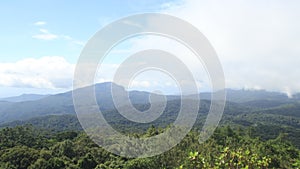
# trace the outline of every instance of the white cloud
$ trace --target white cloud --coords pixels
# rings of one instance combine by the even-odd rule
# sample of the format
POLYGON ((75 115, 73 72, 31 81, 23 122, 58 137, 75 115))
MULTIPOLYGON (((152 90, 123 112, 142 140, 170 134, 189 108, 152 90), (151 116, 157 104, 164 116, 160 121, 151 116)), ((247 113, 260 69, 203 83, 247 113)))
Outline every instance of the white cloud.
POLYGON ((69 88, 72 86, 72 82, 74 70, 75 65, 67 62, 63 57, 55 56, 47 56, 38 59, 30 58, 25 59, 14 63, 0 63, 0 85, 7 87, 14 87, 45 88, 52 89, 59 88, 69 88))
MULTIPOLYGON (((223 65, 228 87, 241 88, 247 86, 250 88, 262 88, 272 90, 298 92, 300 91, 299 80, 300 70, 298 69, 300 61, 300 52, 299 48, 300 40, 300 24, 298 20, 300 13, 298 9, 300 5, 300 1, 294 1, 284 2, 279 0, 269 1, 261 1, 257 0, 249 1, 199 1, 194 0, 185 2, 180 11, 176 10, 177 15, 187 20, 198 27, 208 38, 214 46, 218 54, 223 65)), ((169 12, 175 14, 171 8, 169 12)))
MULTIPOLYGON (((67 41, 71 43, 72 44, 78 45, 80 46, 84 46, 85 42, 83 41, 78 40, 73 38, 73 37, 66 35, 61 35, 52 33, 51 34, 49 30, 45 29, 39 29, 39 33, 35 35, 34 35, 31 37, 36 39, 43 40, 49 40, 47 41, 52 40, 59 39, 67 41)), ((45 22, 42 21, 34 23, 34 25, 39 26, 44 25, 47 23, 45 22)))
POLYGON ((151 85, 149 81, 144 81, 146 80, 141 81, 133 80, 131 84, 131 87, 140 88, 138 87, 147 88, 151 86, 149 85, 151 85))
POLYGON ((32 36, 33 38, 43 40, 53 40, 59 38, 59 36, 55 34, 50 33, 48 30, 44 29, 40 29, 39 32, 41 33, 32 36))
POLYGON ((67 35, 61 35, 60 37, 65 40, 77 45, 84 46, 85 44, 85 42, 83 41, 77 40, 67 35))
MULTIPOLYGON (((166 37, 158 36, 151 36, 147 35, 140 37, 135 37, 126 41, 121 42, 118 46, 131 46, 131 48, 126 50, 122 50, 117 47, 112 50, 110 56, 109 54, 107 59, 103 62, 117 60, 119 64, 128 57, 138 52, 149 49, 158 49, 163 51, 167 51, 175 57, 178 57, 186 67, 179 67, 177 66, 176 70, 180 71, 185 70, 189 70, 194 76, 196 84, 199 90, 204 91, 210 90, 209 78, 206 74, 206 72, 201 62, 196 57, 189 49, 178 42, 170 39, 166 37)), ((159 69, 153 69, 153 71, 149 71, 141 72, 139 76, 134 77, 131 87, 134 89, 151 91, 155 90, 159 90, 164 91, 168 93, 179 93, 180 83, 185 82, 183 83, 187 84, 185 77, 183 77, 177 73, 160 71, 159 69)), ((165 67, 170 70, 171 67, 174 67, 177 62, 172 62, 175 60, 168 58, 163 58, 157 61, 157 63, 165 63, 165 67)), ((189 84, 194 84, 194 82, 190 82, 189 84)))
MULTIPOLYGON (((172 4, 164 4, 162 12, 177 16, 189 22, 198 28, 208 39, 214 47, 218 55, 223 66, 226 80, 226 86, 230 88, 239 88, 262 89, 272 90, 292 93, 300 91, 300 78, 299 80, 300 71, 299 67, 300 61, 300 22, 298 22, 300 15, 299 7, 300 1, 289 1, 287 2, 278 0, 270 1, 261 1, 257 0, 245 1, 231 0, 227 1, 217 0, 208 1, 200 0, 185 0, 180 3, 172 4)), ((133 49, 150 49, 157 46, 161 49, 168 49, 169 52, 173 52, 177 55, 184 55, 184 51, 167 43, 151 38, 145 37, 133 42, 133 49)), ((197 71, 198 64, 193 64, 193 61, 188 57, 184 56, 183 58, 192 70, 197 71)), ((201 86, 206 85, 201 82, 201 86)))
POLYGON ((46 29, 40 29, 39 32, 41 33, 32 36, 33 38, 43 40, 49 40, 62 39, 76 45, 83 46, 84 46, 85 42, 83 41, 77 40, 67 35, 59 35, 51 33, 46 29))
MULTIPOLYGON (((162 6, 162 12, 174 15, 186 20, 198 28, 209 40, 216 50, 223 66, 226 79, 226 86, 230 88, 266 89, 286 92, 287 93, 300 92, 300 71, 299 67, 300 61, 300 22, 298 22, 300 15, 299 7, 300 1, 290 1, 286 2, 278 0, 270 1, 261 1, 257 0, 245 1, 230 0, 226 1, 218 0, 207 1, 201 0, 186 0, 176 4, 169 3, 162 6)), ((154 48, 163 49, 181 57, 185 62, 189 68, 193 70, 198 78, 197 85, 202 88, 208 88, 207 79, 203 79, 205 71, 202 70, 189 55, 184 48, 177 47, 175 43, 165 40, 149 37, 128 41, 134 46, 130 49, 122 49, 110 51, 115 55, 121 55, 131 54, 140 50, 154 48)), ((135 80, 133 87, 143 87, 154 88, 160 85, 169 89, 176 83, 169 83, 168 80, 162 81, 157 81, 154 76, 149 76, 135 80)), ((40 29, 40 36, 34 37, 40 39, 61 39, 81 45, 85 43, 68 36, 51 34, 48 30, 40 29)), ((104 64, 103 71, 97 77, 97 82, 111 81, 117 65, 109 64, 104 64)), ((35 81, 46 86, 55 86, 51 80, 44 81, 41 79, 36 79, 35 81)), ((5 82, 10 83, 15 79, 10 77, 1 76, 1 84, 5 82)), ((25 78, 22 83, 28 83, 25 78)), ((111 60, 118 60, 115 56, 111 60)))
MULTIPOLYGON (((65 89, 69 90, 73 88, 72 87, 74 72, 76 65, 65 60, 65 58, 61 56, 46 56, 39 58, 28 58, 11 63, 0 63, 0 86, 5 87, 27 88, 48 89, 65 89)), ((112 81, 114 72, 118 66, 117 64, 101 64, 100 70, 101 74, 96 74, 95 79, 95 83, 99 83, 103 82, 112 81)))
POLYGON ((193 0, 186 1, 180 10, 176 7, 175 11, 170 10, 169 12, 187 20, 196 26, 204 33, 214 46, 218 54, 223 65, 228 87, 241 88, 247 86, 250 88, 262 88, 271 90, 284 91, 288 90, 294 92, 300 91, 299 80, 300 70, 298 69, 300 61, 300 52, 299 48, 300 40, 300 24, 298 20, 300 13, 298 9, 300 5, 300 1, 294 1, 284 2, 279 0, 269 1, 261 1, 257 0, 249 1, 202 1, 193 0))
POLYGON ((37 21, 39 22, 35 22, 34 25, 38 26, 42 26, 47 24, 47 22, 43 21, 37 21))

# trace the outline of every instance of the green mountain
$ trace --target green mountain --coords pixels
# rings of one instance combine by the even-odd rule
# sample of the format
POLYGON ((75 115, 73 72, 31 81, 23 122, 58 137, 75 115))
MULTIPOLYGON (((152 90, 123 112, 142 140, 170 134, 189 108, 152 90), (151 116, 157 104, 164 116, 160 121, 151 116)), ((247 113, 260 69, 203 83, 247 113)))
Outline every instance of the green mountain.
MULTIPOLYGON (((227 100, 223 116, 220 125, 231 125, 234 127, 251 127, 255 131, 255 135, 265 139, 275 138, 280 133, 287 133, 289 141, 293 142, 296 146, 300 147, 300 143, 297 143, 300 138, 300 104, 298 94, 293 98, 289 98, 281 93, 262 91, 232 90, 227 90, 227 100)), ((71 130, 81 130, 81 126, 75 114, 72 97, 72 91, 50 96, 34 101, 14 102, 0 101, 0 127, 12 127, 20 125, 31 124, 37 127, 56 131, 71 130)), ((177 117, 181 101, 179 96, 166 96, 168 100, 166 107, 162 115, 157 119, 150 123, 141 124, 130 121, 125 118, 115 109, 112 98, 111 87, 115 87, 118 95, 128 94, 134 107, 142 111, 149 109, 149 97, 152 93, 140 91, 132 91, 128 92, 122 87, 112 83, 103 83, 92 86, 95 90, 98 104, 106 120, 111 125, 122 132, 136 132, 140 133, 146 131, 150 126, 165 127, 173 123, 177 117)), ((200 110, 195 125, 195 129, 200 129, 204 122, 210 106, 210 93, 200 93, 201 101, 200 110)), ((76 92, 81 92, 83 96, 88 88, 81 88, 76 92)), ((165 104, 158 103, 155 108, 159 108, 165 104)), ((120 108, 126 111, 129 108, 125 105, 120 108)))
MULTIPOLYGON (((14 102, 0 101, 0 124, 17 120, 26 120, 35 117, 50 115, 75 114, 73 103, 72 95, 72 91, 68 92, 54 95, 47 96, 38 100, 18 102, 14 102)), ((227 101, 238 103, 243 107, 248 107, 260 109, 265 108, 275 107, 296 102, 299 99, 289 99, 288 97, 281 93, 262 91, 234 90, 227 90, 227 101)), ((84 96, 86 89, 92 87, 95 89, 97 100, 99 106, 102 111, 114 110, 115 108, 112 100, 111 87, 115 87, 118 95, 128 94, 130 98, 132 103, 136 105, 139 104, 149 104, 149 97, 152 93, 140 91, 131 91, 127 93, 123 87, 112 83, 101 83, 94 86, 86 87, 88 88, 76 89, 84 96)), ((201 93, 199 97, 203 100, 210 100, 210 93, 201 93)), ((180 99, 180 96, 166 96, 169 101, 174 100, 180 99)), ((81 99, 85 99, 84 97, 81 99)))

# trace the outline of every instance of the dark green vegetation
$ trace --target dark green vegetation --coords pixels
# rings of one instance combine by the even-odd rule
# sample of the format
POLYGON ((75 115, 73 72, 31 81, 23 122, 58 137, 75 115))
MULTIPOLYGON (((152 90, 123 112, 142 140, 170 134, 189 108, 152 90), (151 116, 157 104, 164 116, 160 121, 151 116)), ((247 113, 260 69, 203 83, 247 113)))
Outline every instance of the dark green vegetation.
MULTIPOLYGON (((49 96, 32 101, 10 102, 0 101, 0 148, 0 168, 120 168, 222 168, 299 168, 300 162, 299 150, 300 146, 300 98, 298 93, 292 99, 281 93, 263 91, 227 90, 227 101, 224 113, 218 129, 208 141, 202 144, 198 144, 198 131, 202 126, 210 106, 210 93, 201 93, 201 107, 194 128, 182 142, 170 151, 155 157, 140 159, 128 159, 111 154, 94 144, 83 132, 75 114, 72 99, 72 92, 49 96)), ((152 136, 164 131, 176 119, 180 104, 179 96, 167 96, 168 100, 166 108, 161 117, 150 123, 142 124, 129 121, 122 116, 115 110, 112 100, 110 90, 111 83, 103 83, 95 86, 98 102, 105 118, 116 130, 135 137, 145 137, 152 136)), ((148 102, 150 93, 134 91, 129 93, 132 102, 138 110, 147 110, 150 106, 148 102)), ((119 92, 126 92, 122 87, 117 86, 119 92)))
MULTIPOLYGON (((68 92, 49 96, 39 96, 42 98, 32 101, 24 100, 23 96, 18 97, 14 98, 14 102, 0 101, 0 124, 1 124, 18 120, 27 120, 39 116, 54 115, 71 114, 75 114, 73 103, 72 95, 72 91, 68 92)), ((296 103, 300 101, 300 96, 299 98, 297 94, 293 99, 288 98, 285 94, 274 92, 269 92, 261 90, 257 91, 239 90, 233 90, 227 89, 227 101, 231 103, 237 103, 241 108, 251 107, 251 109, 258 109, 276 107, 288 104, 292 104, 296 103)), ((111 83, 102 83, 90 87, 94 87, 96 94, 98 103, 102 111, 109 111, 115 108, 112 100, 111 87, 112 85, 116 90, 117 95, 126 92, 124 88, 115 84, 111 83)), ((146 92, 136 91, 130 91, 129 94, 132 103, 136 105, 144 105, 149 103, 149 97, 150 93, 146 92)), ((201 93, 199 97, 203 100, 210 100, 210 93, 201 93)), ((177 100, 181 98, 178 96, 167 96, 168 101, 177 100)), ((85 88, 75 90, 84 93, 86 92, 85 88)))
MULTIPOLYGON (((69 131, 61 132, 49 132, 35 129, 31 126, 22 126, 24 127, 4 128, 0 131, 0 168, 15 169, 37 168, 41 169, 80 168, 86 169, 99 168, 126 168, 130 169, 177 168, 293 168, 300 167, 300 151, 291 144, 285 141, 285 134, 280 134, 274 139, 266 141, 251 136, 251 130, 238 129, 235 131, 228 127, 222 127, 217 129, 215 133, 209 140, 202 144, 198 144, 198 133, 194 131, 190 132, 176 147, 165 153, 154 157, 138 159, 130 159, 114 155, 106 151, 95 144, 82 132, 69 131)), ((164 131, 151 127, 143 134, 135 134, 135 137, 149 137, 164 131)))
MULTIPOLYGON (((220 125, 230 125, 233 129, 237 126, 251 128, 253 136, 257 136, 265 140, 276 138, 279 133, 287 133, 286 139, 291 142, 297 147, 300 148, 300 105, 298 102, 290 103, 268 108, 261 108, 245 106, 240 103, 227 102, 227 104, 220 125)), ((151 123, 142 124, 129 121, 126 119, 115 110, 108 110, 103 112, 104 115, 108 122, 115 128, 122 132, 141 133, 148 129, 152 125, 163 128, 172 123, 176 119, 179 107, 179 101, 173 100, 174 101, 169 101, 165 110, 161 117, 151 123)), ((0 125, 0 127, 12 127, 27 124, 31 124, 35 127, 54 131, 81 130, 81 127, 75 115, 70 114, 68 115, 58 115, 40 116, 27 120, 10 122, 0 125)), ((201 106, 195 126, 194 124, 195 129, 200 129, 206 117, 209 107, 209 101, 202 100, 201 106)), ((136 107, 142 110, 147 109, 148 105, 137 104, 136 107)))

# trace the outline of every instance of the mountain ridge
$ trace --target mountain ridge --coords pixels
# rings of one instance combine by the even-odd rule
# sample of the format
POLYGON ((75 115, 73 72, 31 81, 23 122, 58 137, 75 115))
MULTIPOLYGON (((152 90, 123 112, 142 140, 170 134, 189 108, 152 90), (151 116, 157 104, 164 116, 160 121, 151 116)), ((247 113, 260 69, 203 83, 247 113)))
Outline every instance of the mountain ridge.
POLYGON ((18 102, 33 101, 37 100, 50 96, 49 94, 44 95, 40 94, 21 94, 23 95, 9 97, 1 98, 0 97, 0 101, 14 102, 18 102))
MULTIPOLYGON (((39 116, 54 115, 71 114, 75 114, 72 95, 73 90, 67 92, 61 93, 54 95, 50 95, 40 99, 32 101, 16 102, 10 102, 0 101, 0 124, 13 121, 20 120, 24 120, 39 116)), ((298 99, 291 99, 286 96, 282 93, 275 92, 261 91, 235 90, 227 90, 227 101, 232 102, 239 103, 246 107, 256 107, 257 109, 264 108, 264 105, 261 106, 254 102, 258 100, 264 100, 267 104, 267 102, 271 102, 274 107, 295 102, 298 99)), ((115 109, 114 103, 112 99, 111 87, 113 86, 117 88, 117 93, 124 93, 128 92, 132 104, 149 104, 149 96, 153 94, 149 92, 143 91, 126 91, 122 86, 109 82, 101 83, 86 87, 77 89, 76 90, 84 94, 85 90, 92 86, 95 90, 96 94, 97 102, 101 110, 111 110, 115 109)), ((210 100, 210 93, 200 93, 201 100, 210 100)), ((167 100, 176 100, 180 99, 180 96, 172 95, 167 95, 167 100)))

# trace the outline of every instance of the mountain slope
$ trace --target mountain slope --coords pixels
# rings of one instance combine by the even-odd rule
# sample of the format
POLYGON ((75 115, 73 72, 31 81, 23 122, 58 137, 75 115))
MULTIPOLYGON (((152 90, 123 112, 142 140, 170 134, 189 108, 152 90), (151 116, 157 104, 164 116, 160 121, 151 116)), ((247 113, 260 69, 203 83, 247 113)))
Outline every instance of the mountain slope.
MULTIPOLYGON (((14 102, 0 101, 0 124, 13 121, 20 120, 26 120, 35 117, 51 115, 75 114, 75 112, 73 104, 72 91, 69 92, 53 95, 48 96, 38 100, 30 101, 18 102, 14 102)), ((227 94, 227 103, 232 106, 228 108, 231 114, 238 114, 246 110, 249 111, 264 109, 274 107, 282 106, 295 103, 299 101, 296 99, 289 99, 285 94, 273 92, 261 91, 235 90, 232 90, 228 89, 227 94), (232 108, 233 104, 240 108, 232 108)), ((115 109, 114 104, 112 99, 111 86, 115 87, 117 92, 116 95, 123 95, 128 92, 121 86, 111 83, 107 82, 84 88, 77 89, 81 94, 83 101, 86 99, 85 96, 86 89, 92 87, 95 89, 97 101, 100 109, 103 111, 109 111, 115 109)), ((144 105, 149 104, 149 97, 152 93, 140 91, 130 91, 128 93, 131 100, 132 104, 137 105, 144 105)), ((210 99, 210 93, 201 93, 200 96, 201 100, 210 99)), ((177 100, 181 98, 178 96, 166 96, 169 101, 177 100)))
POLYGON ((41 99, 46 97, 50 95, 46 95, 32 94, 23 94, 19 96, 18 96, 3 98, 0 99, 0 101, 14 102, 18 102, 33 101, 41 99))
MULTIPOLYGON (((75 114, 74 108, 73 104, 72 91, 68 92, 49 96, 35 101, 16 102, 14 103, 10 102, 0 101, 0 124, 2 123, 18 120, 24 120, 39 116, 52 115, 71 114, 75 114)), ((117 92, 121 92, 126 93, 125 89, 122 87, 112 83, 101 83, 94 86, 89 86, 91 87, 95 87, 96 97, 97 97, 97 101, 101 110, 109 110, 114 109, 114 106, 111 93, 111 87, 112 85, 117 88, 117 92)), ((134 94, 130 94, 133 103, 137 102, 138 103, 146 104, 149 98, 149 93, 145 92, 141 92, 137 94, 133 93, 134 94)), ((85 87, 87 88, 77 89, 84 95, 85 91, 89 87, 85 87)), ((84 97, 82 99, 86 99, 84 97)))
POLYGON ((35 127, 40 129, 44 129, 54 131, 59 131, 78 130, 82 130, 81 126, 76 116, 77 115, 47 115, 49 116, 35 117, 28 120, 20 121, 20 120, 7 123, 0 125, 0 128, 7 127, 14 127, 18 126, 31 125, 35 127))

